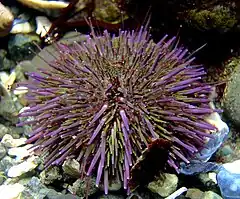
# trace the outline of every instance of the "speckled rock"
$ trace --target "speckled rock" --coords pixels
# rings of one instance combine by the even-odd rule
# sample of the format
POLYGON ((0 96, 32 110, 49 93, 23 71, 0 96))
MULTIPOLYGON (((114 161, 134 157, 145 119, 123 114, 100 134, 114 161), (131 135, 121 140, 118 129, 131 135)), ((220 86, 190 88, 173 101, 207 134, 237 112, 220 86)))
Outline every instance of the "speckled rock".
POLYGON ((7 151, 5 147, 1 142, 0 144, 0 160, 2 160, 5 156, 7 153, 7 151))
POLYGON ((79 162, 74 159, 68 159, 65 161, 64 162, 62 166, 64 173, 67 173, 65 174, 69 175, 74 178, 79 178, 80 174, 80 166, 79 162))
POLYGON ((88 180, 86 179, 84 180, 79 179, 74 182, 72 186, 69 186, 68 191, 69 189, 70 193, 75 194, 78 196, 83 197, 86 195, 86 190, 87 186, 88 186, 89 190, 89 195, 96 193, 98 190, 98 189, 95 184, 96 180, 97 179, 91 178, 87 179, 89 180, 90 180, 89 184, 87 185, 86 181, 88 180))
POLYGON ((18 112, 18 110, 15 103, 11 97, 9 96, 3 96, 5 97, 1 97, 0 106, 0 116, 2 116, 5 120, 9 121, 13 124, 16 124, 18 121, 18 116, 17 118, 18 112))
POLYGON ((41 180, 36 177, 32 177, 32 178, 28 183, 25 190, 23 191, 22 196, 23 199, 41 199, 45 198, 49 191, 50 190, 39 181, 41 180))
POLYGON ((9 148, 17 147, 25 144, 25 143, 27 139, 25 138, 14 139, 11 135, 7 134, 6 133, 2 139, 1 143, 5 145, 4 146, 8 147, 9 148))
POLYGON ((204 192, 196 188, 192 188, 188 189, 188 190, 186 194, 186 197, 192 199, 199 199, 203 197, 204 193, 204 192))
POLYGON ((12 158, 8 156, 5 156, 0 162, 0 171, 2 171, 6 173, 7 173, 7 172, 12 166, 16 165, 16 161, 12 158))
POLYGON ((223 198, 214 192, 212 191, 206 191, 206 193, 205 191, 202 199, 221 199, 223 198))
POLYGON ((228 7, 223 6, 219 5, 217 5, 206 9, 207 8, 199 9, 194 9, 187 11, 187 16, 185 20, 189 25, 203 31, 210 30, 217 30, 221 32, 226 32, 232 28, 237 22, 237 20, 235 17, 235 13, 228 7))
POLYGON ((12 60, 16 61, 29 60, 31 59, 36 55, 30 51, 29 48, 34 52, 38 53, 38 49, 34 43, 38 43, 36 44, 40 45, 40 39, 37 35, 33 34, 17 34, 10 37, 8 45, 8 49, 11 56, 12 60))
POLYGON ((61 176, 60 171, 58 167, 52 167, 47 170, 42 171, 40 174, 40 179, 42 183, 47 185, 52 183, 56 180, 60 180, 62 178, 62 174, 61 176))
POLYGON ((119 195, 107 194, 109 195, 103 195, 96 198, 98 199, 125 199, 125 197, 120 195, 119 195))
POLYGON ((158 193, 160 196, 165 197, 169 196, 172 193, 177 190, 176 189, 178 184, 178 177, 176 175, 172 174, 167 174, 166 172, 165 176, 165 180, 159 179, 148 184, 148 189, 152 191, 154 193, 158 193))
POLYGON ((4 124, 0 124, 0 138, 1 140, 4 136, 4 135, 8 134, 10 135, 15 139, 21 138, 20 137, 19 133, 21 133, 20 131, 18 134, 18 130, 17 132, 15 127, 10 127, 12 128, 2 125, 4 124))
POLYGON ((196 188, 191 188, 189 189, 188 190, 186 196, 187 198, 194 199, 222 199, 222 197, 212 191, 208 191, 204 192, 196 188))
POLYGON ((15 63, 7 58, 6 55, 7 57, 7 51, 3 49, 0 49, 0 71, 13 69, 15 67, 15 63))

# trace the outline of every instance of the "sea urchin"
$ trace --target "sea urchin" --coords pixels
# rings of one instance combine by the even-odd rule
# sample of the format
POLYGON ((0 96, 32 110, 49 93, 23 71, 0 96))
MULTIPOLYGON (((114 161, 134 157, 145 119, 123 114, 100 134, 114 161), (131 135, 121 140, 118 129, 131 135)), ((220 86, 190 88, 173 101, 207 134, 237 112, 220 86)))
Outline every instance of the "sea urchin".
MULTIPOLYGON (((69 45, 58 43, 54 44, 59 51, 59 55, 53 62, 49 63, 50 69, 41 69, 39 73, 33 72, 29 73, 29 82, 20 84, 28 88, 27 98, 31 107, 20 114, 20 117, 34 116, 34 120, 21 122, 19 125, 33 124, 33 131, 27 142, 33 143, 37 150, 48 153, 45 163, 46 168, 52 165, 61 165, 66 158, 75 158, 80 162, 82 170, 86 175, 96 174, 96 185, 103 181, 105 193, 107 193, 110 180, 115 176, 122 180, 125 188, 127 190, 131 169, 146 148, 156 139, 161 139, 172 143, 168 153, 167 164, 177 170, 181 161, 188 163, 191 157, 202 148, 207 137, 212 137, 210 132, 216 128, 205 121, 205 117, 216 110, 211 109, 209 96, 212 90, 211 86, 202 82, 201 78, 205 73, 202 66, 191 64, 194 58, 189 58, 187 49, 174 45, 175 37, 167 40, 167 35, 157 43, 154 43, 145 27, 141 27, 139 31, 120 31, 118 36, 112 35, 105 30, 101 36, 93 32, 87 37, 86 41, 69 45)), ((162 157, 154 157, 160 161, 162 157)))

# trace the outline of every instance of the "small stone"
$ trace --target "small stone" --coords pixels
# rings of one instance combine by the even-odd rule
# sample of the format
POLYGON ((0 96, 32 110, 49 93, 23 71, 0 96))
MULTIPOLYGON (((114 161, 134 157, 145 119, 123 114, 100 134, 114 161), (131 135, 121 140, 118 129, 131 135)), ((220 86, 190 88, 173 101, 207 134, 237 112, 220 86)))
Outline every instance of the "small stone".
POLYGON ((35 55, 36 54, 32 52, 38 52, 38 49, 36 45, 34 44, 39 44, 40 46, 40 38, 35 34, 17 34, 11 36, 8 43, 8 49, 12 59, 17 62, 24 60, 28 60, 32 59, 35 55), (29 50, 30 48, 31 50, 31 51, 29 50))
POLYGON ((0 49, 0 71, 6 70, 10 70, 14 68, 15 67, 15 63, 7 58, 6 55, 7 57, 7 51, 3 49, 0 49))
POLYGON ((0 171, 3 171, 4 173, 8 173, 7 172, 12 166, 16 165, 16 164, 15 160, 8 156, 5 156, 0 162, 0 171))
POLYGON ((79 197, 78 196, 70 194, 65 194, 67 195, 58 192, 52 189, 49 189, 49 193, 48 191, 46 198, 49 199, 84 199, 79 197))
POLYGON ((36 158, 36 156, 33 156, 29 158, 25 161, 17 165, 13 166, 9 169, 7 174, 8 176, 9 177, 13 177, 11 178, 21 176, 23 174, 33 170, 38 166, 34 161, 36 158))
POLYGON ((169 195, 175 191, 176 191, 177 186, 178 182, 178 177, 176 175, 172 174, 170 174, 166 173, 164 179, 165 180, 160 179, 156 181, 154 181, 148 184, 148 189, 152 191, 154 193, 158 193, 160 196, 165 197, 169 196, 169 195))
POLYGON ((192 199, 200 199, 204 196, 204 192, 203 192, 200 190, 195 188, 192 188, 188 189, 188 190, 186 194, 186 197, 192 199))
POLYGON ((11 148, 20 146, 25 144, 25 143, 27 139, 25 138, 14 139, 11 135, 7 134, 6 133, 2 139, 1 143, 5 145, 6 147, 11 148))
MULTIPOLYGON (((16 133, 10 128, 2 124, 0 124, 0 139, 1 139, 5 136, 3 135, 9 134, 15 138, 16 138, 16 133)), ((18 137, 19 139, 19 136, 18 137)))
POLYGON ((227 156, 233 153, 233 149, 230 147, 232 146, 226 145, 224 146, 220 149, 221 156, 222 155, 223 156, 227 156))
POLYGON ((35 27, 30 23, 26 21, 26 22, 16 24, 15 26, 14 24, 10 32, 10 33, 15 34, 21 34, 19 33, 25 34, 33 32, 35 29, 35 27))
POLYGON ((204 192, 202 199, 222 199, 222 197, 215 193, 211 191, 206 191, 208 192, 204 192))
POLYGON ((6 96, 2 96, 0 102, 0 116, 4 118, 6 120, 12 123, 12 124, 16 124, 18 121, 18 109, 17 109, 15 101, 13 100, 11 96, 7 95, 6 96))
POLYGON ((37 28, 36 30, 36 34, 40 35, 40 37, 44 37, 48 32, 50 29, 52 25, 52 24, 48 18, 44 16, 37 16, 36 19, 37 28))
POLYGON ((60 171, 58 167, 52 167, 47 170, 42 171, 40 174, 40 178, 42 183, 47 185, 52 183, 56 180, 60 180, 62 178, 62 174, 61 176, 60 171))
POLYGON ((5 156, 7 154, 7 150, 6 149, 2 143, 0 143, 0 160, 2 160, 5 156))
POLYGON ((107 194, 109 195, 103 195, 96 198, 98 199, 125 199, 125 197, 120 195, 119 195, 107 194))
POLYGON ((69 159, 65 161, 64 162, 62 166, 64 173, 65 173, 71 176, 71 177, 78 178, 79 178, 80 174, 80 166, 79 162, 74 159, 69 159))
POLYGON ((24 189, 24 186, 18 183, 11 185, 1 185, 0 188, 0 195, 2 199, 17 199, 19 198, 21 193, 24 189))
POLYGON ((28 144, 22 147, 12 148, 11 147, 8 151, 8 155, 11 156, 15 156, 16 161, 20 161, 29 156, 30 156, 30 152, 32 152, 28 149, 33 146, 32 144, 28 144))
POLYGON ((75 194, 78 196, 83 197, 87 196, 86 195, 87 186, 89 190, 88 191, 88 195, 91 195, 97 192, 98 190, 98 189, 95 184, 96 180, 97 179, 91 178, 90 178, 83 180, 79 179, 74 182, 72 186, 68 186, 70 187, 68 189, 70 193, 75 194))
POLYGON ((13 23, 14 17, 10 10, 7 8, 1 3, 0 4, 0 37, 6 36, 9 32, 13 23))
POLYGON ((26 6, 31 7, 29 8, 39 9, 37 10, 42 9, 62 9, 67 7, 69 3, 65 2, 57 1, 52 1, 36 0, 16 0, 26 6))

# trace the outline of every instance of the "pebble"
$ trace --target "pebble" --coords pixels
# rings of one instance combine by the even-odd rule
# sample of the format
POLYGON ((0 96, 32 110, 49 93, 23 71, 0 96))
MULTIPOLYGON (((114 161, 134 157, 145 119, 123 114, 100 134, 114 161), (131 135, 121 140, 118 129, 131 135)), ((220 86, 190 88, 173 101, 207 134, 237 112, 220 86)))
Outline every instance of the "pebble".
POLYGON ((161 197, 166 197, 173 193, 175 191, 176 191, 178 183, 178 177, 176 175, 172 174, 165 173, 165 180, 159 179, 156 181, 150 182, 148 185, 148 189, 154 193, 158 193, 161 197))
POLYGON ((70 177, 78 178, 80 175, 80 165, 78 161, 74 159, 69 159, 65 161, 64 162, 62 166, 62 168, 65 174, 66 173, 68 175, 72 176, 70 177))
POLYGON ((62 176, 60 173, 60 171, 58 167, 52 167, 46 170, 43 170, 40 174, 40 179, 42 183, 47 185, 52 183, 56 180, 61 180, 62 176))
POLYGON ((0 195, 2 199, 19 199, 21 193, 24 189, 24 186, 18 183, 10 185, 1 185, 0 188, 0 195))
POLYGON ((10 32, 10 33, 15 34, 23 33, 24 34, 33 32, 35 29, 32 24, 28 23, 30 22, 25 22, 23 23, 19 23, 13 26, 10 32))
POLYGON ((15 160, 18 162, 29 156, 30 156, 31 152, 29 149, 29 148, 33 146, 32 144, 28 144, 22 147, 10 148, 8 151, 8 155, 11 156, 15 156, 15 160))
POLYGON ((41 9, 61 9, 66 8, 69 4, 70 3, 58 1, 53 1, 37 0, 16 0, 19 2, 28 7, 33 8, 38 10, 41 9))
POLYGON ((0 160, 5 157, 5 156, 7 153, 7 151, 5 147, 1 142, 0 144, 0 160))
POLYGON ((13 23, 14 17, 10 10, 7 8, 1 3, 0 4, 0 37, 6 36, 9 32, 13 23))
POLYGON ((34 161, 37 157, 35 156, 33 156, 29 158, 25 161, 17 165, 13 166, 9 169, 7 174, 8 176, 9 177, 13 177, 11 178, 21 176, 23 174, 33 170, 34 169, 38 166, 34 161))
POLYGON ((2 138, 2 139, 1 143, 5 145, 5 146, 9 148, 18 147, 25 144, 25 143, 27 139, 25 138, 14 139, 11 135, 7 134, 2 138))
POLYGON ((48 18, 44 16, 37 16, 36 19, 36 26, 37 24, 36 34, 40 35, 40 37, 44 37, 47 33, 52 25, 52 24, 48 18))

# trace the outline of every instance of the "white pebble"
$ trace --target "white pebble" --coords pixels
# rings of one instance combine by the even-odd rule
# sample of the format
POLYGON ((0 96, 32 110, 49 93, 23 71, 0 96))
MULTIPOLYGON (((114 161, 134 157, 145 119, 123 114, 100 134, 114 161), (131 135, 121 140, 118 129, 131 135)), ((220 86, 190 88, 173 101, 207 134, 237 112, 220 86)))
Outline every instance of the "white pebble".
POLYGON ((46 35, 50 28, 52 24, 47 17, 43 16, 38 16, 37 18, 36 16, 36 21, 37 27, 36 32, 39 36, 40 34, 40 37, 44 37, 46 35))
POLYGON ((227 163, 223 164, 223 167, 230 172, 236 174, 240 174, 240 159, 233 162, 229 163, 227 163))
POLYGON ((34 31, 34 27, 28 22, 23 22, 25 23, 20 23, 13 26, 10 32, 10 33, 15 34, 24 33, 24 34, 33 32, 34 31))
POLYGON ((1 143, 5 145, 6 147, 11 148, 20 146, 25 144, 25 143, 27 139, 25 138, 14 139, 10 134, 5 134, 3 138, 2 139, 1 143))
POLYGON ((1 185, 0 188, 0 197, 3 199, 17 199, 19 198, 21 193, 24 189, 24 186, 18 183, 10 185, 1 185))
POLYGON ((34 169, 38 166, 34 161, 37 157, 35 156, 33 156, 29 158, 25 161, 17 165, 11 167, 8 171, 7 176, 10 177, 17 177, 22 175, 23 174, 33 170, 34 169))
POLYGON ((31 151, 28 149, 34 145, 31 144, 29 144, 23 147, 11 148, 8 151, 8 155, 12 156, 16 156, 16 158, 15 158, 17 162, 23 160, 23 158, 27 157, 31 155, 31 151))

